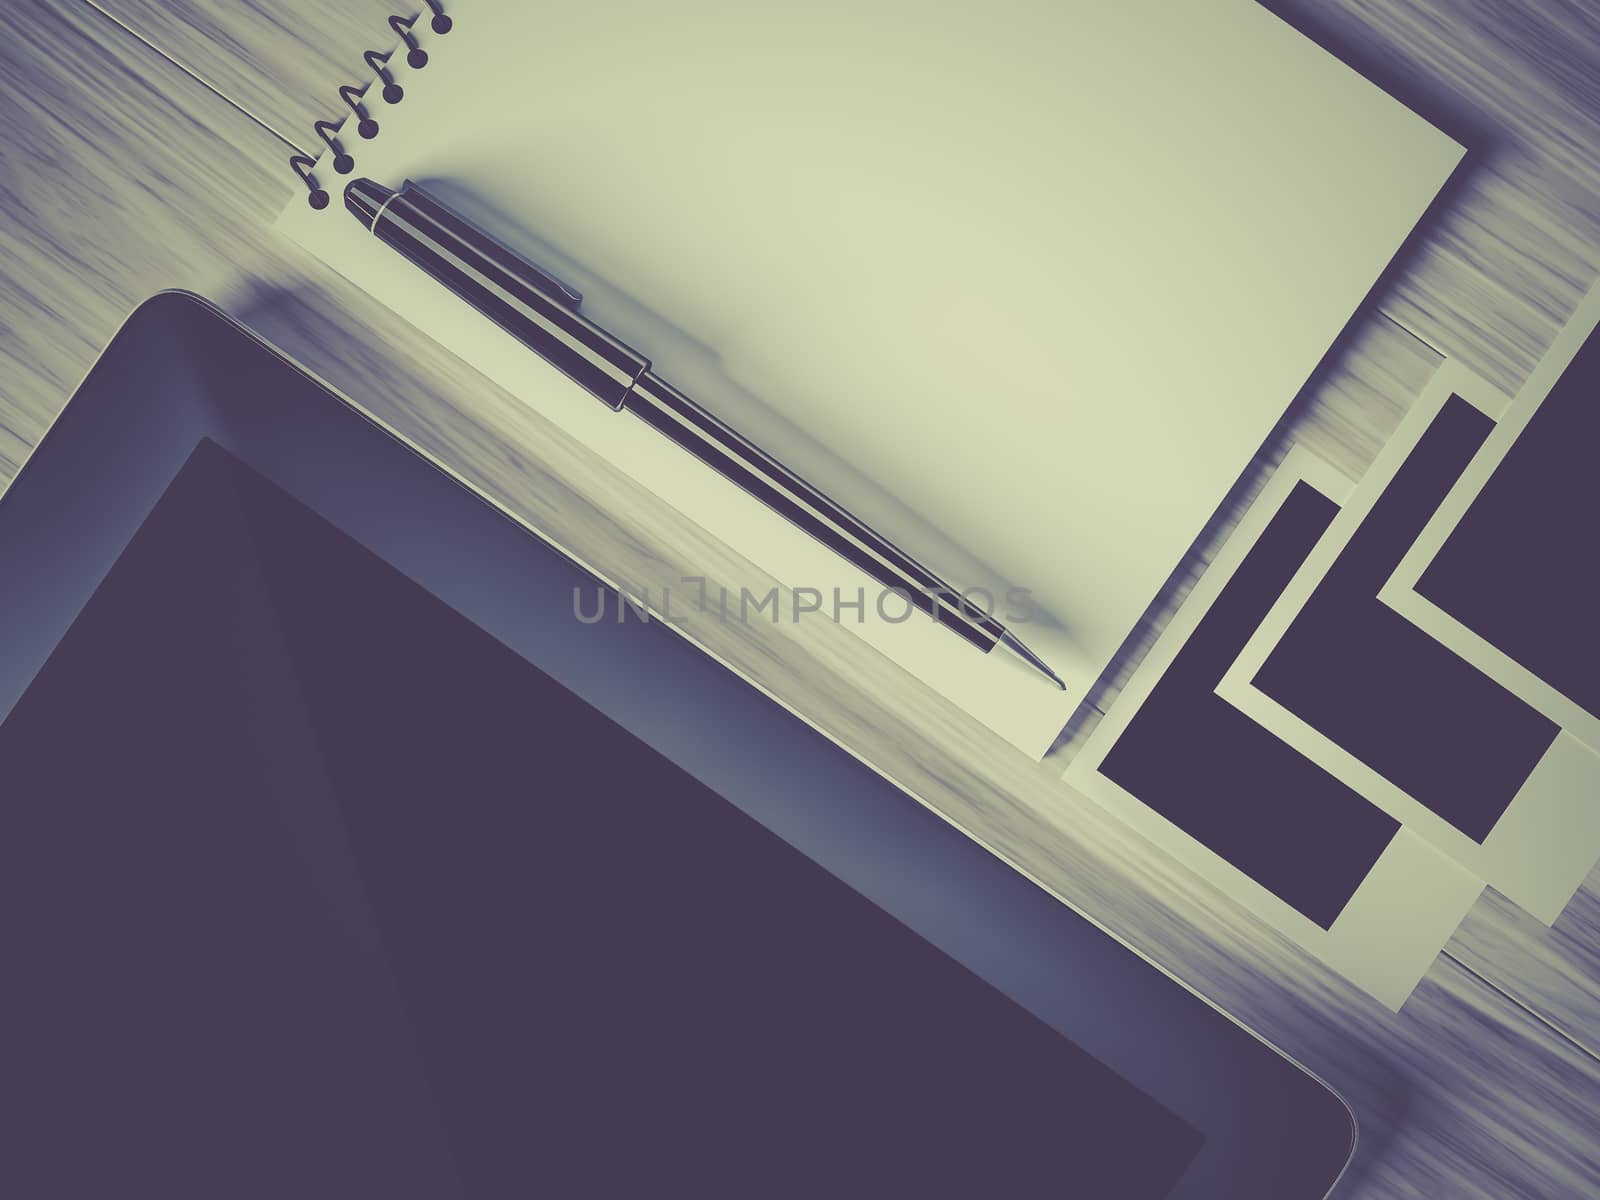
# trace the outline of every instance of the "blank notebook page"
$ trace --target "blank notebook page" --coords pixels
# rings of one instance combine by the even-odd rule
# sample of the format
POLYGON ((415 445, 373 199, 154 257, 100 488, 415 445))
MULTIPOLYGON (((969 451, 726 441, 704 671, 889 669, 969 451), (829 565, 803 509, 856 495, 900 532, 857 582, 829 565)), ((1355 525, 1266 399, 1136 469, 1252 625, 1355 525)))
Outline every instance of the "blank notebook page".
MULTIPOLYGON (((585 309, 654 359, 657 370, 962 587, 1026 588, 1037 611, 1016 630, 1068 680, 1066 694, 1002 655, 983 656, 920 616, 902 623, 845 613, 850 628, 1031 754, 1043 754, 1457 164, 1462 148, 1257 5, 1239 0, 1141 0, 1107 5, 910 3, 516 5, 506 0, 459 0, 447 36, 417 27, 430 61, 420 71, 392 61, 405 98, 392 106, 368 89, 375 139, 342 130, 355 172, 394 186, 412 177, 587 293, 585 309)), ((343 182, 326 154, 314 173, 335 203, 316 213, 297 192, 279 222, 284 231, 789 586, 854 591, 869 580, 637 422, 617 418, 363 232, 338 201, 343 182)))

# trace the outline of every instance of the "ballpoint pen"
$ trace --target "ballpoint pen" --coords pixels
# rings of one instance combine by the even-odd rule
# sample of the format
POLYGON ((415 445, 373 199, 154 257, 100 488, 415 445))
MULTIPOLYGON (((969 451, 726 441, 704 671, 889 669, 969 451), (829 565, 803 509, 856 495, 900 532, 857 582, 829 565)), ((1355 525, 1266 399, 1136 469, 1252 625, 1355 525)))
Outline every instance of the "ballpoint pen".
POLYGON ((546 271, 502 245, 408 179, 398 191, 364 178, 351 181, 345 189, 345 207, 371 232, 617 412, 630 412, 908 601, 985 653, 1002 645, 1065 691, 1065 683, 1003 623, 970 603, 942 579, 653 372, 650 360, 580 313, 581 295, 546 271))

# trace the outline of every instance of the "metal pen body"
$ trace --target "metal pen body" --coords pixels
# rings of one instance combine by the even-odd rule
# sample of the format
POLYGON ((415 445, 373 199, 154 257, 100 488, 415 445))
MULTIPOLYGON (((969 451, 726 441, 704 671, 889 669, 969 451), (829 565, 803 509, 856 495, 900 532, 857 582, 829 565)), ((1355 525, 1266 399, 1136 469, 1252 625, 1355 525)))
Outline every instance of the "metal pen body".
POLYGON ((886 588, 897 589, 911 604, 932 616, 984 651, 990 650, 1006 631, 999 621, 968 606, 950 586, 843 508, 648 369, 635 384, 624 407, 864 571, 886 588))
POLYGON ((554 278, 491 239, 419 187, 409 183, 396 192, 364 179, 352 181, 346 191, 346 207, 363 220, 372 233, 476 308, 613 409, 620 410, 633 382, 650 365, 646 358, 582 315, 576 308, 581 298, 554 278))
POLYGON ((398 192, 362 178, 346 186, 346 206, 373 234, 455 293, 614 410, 630 412, 874 578, 984 652, 1002 643, 1059 685, 1066 686, 994 616, 970 604, 938 576, 656 374, 647 358, 580 313, 581 296, 550 274, 504 247, 409 180, 398 192))

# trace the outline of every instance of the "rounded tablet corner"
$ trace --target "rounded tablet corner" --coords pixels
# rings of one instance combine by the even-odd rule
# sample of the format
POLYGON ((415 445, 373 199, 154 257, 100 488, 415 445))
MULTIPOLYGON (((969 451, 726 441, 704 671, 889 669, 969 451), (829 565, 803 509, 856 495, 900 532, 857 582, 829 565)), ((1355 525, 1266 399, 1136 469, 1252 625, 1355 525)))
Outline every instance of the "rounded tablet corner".
POLYGON ((203 295, 185 288, 174 287, 158 290, 137 303, 124 320, 124 326, 153 315, 165 316, 170 312, 192 313, 196 310, 215 316, 225 315, 216 303, 203 295))
POLYGON ((197 314, 232 322, 215 303, 187 289, 172 288, 158 291, 141 300, 126 313, 66 395, 53 418, 28 450, 9 479, 0 483, 0 500, 8 497, 43 449, 56 441, 62 426, 83 415, 88 404, 84 397, 96 375, 116 366, 117 353, 136 340, 142 329, 178 323, 197 314))
POLYGON ((1170 1195, 1170 1200, 1212 1200, 1225 1178, 1229 1200, 1324 1200, 1336 1194, 1354 1162, 1359 1138, 1359 1119, 1342 1094, 1303 1064, 1278 1051, 1294 1074, 1276 1073, 1276 1080, 1254 1080, 1253 1095, 1244 1100, 1242 1120, 1231 1122, 1225 1117, 1206 1129, 1207 1141, 1170 1195))
MULTIPOLYGON (((1297 1113, 1295 1123, 1304 1130, 1304 1137, 1281 1147, 1292 1155, 1294 1162, 1287 1173, 1297 1179, 1295 1195, 1304 1195, 1307 1200, 1325 1200, 1334 1193, 1354 1162, 1360 1135, 1359 1119, 1352 1105, 1336 1088, 1298 1060, 1284 1056, 1316 1086, 1315 1099, 1309 1093, 1302 1112, 1297 1113)), ((1277 1193, 1287 1197, 1289 1192, 1277 1193)))
POLYGON ((143 329, 164 325, 179 326, 196 318, 231 320, 215 302, 200 294, 184 288, 168 288, 154 292, 138 302, 128 311, 96 357, 96 363, 110 350, 129 336, 143 329))
MULTIPOLYGON (((1274 1055, 1279 1063, 1269 1078, 1257 1077, 1253 1098, 1246 1101, 1243 1119, 1232 1136, 1241 1140, 1223 1155, 1241 1154, 1232 1169, 1233 1200, 1322 1200, 1334 1194, 1354 1163, 1360 1139, 1360 1121, 1354 1108, 1342 1092, 1305 1063, 1236 1018, 1211 1006, 1274 1055)), ((1173 1199, 1191 1195, 1180 1187, 1173 1199)), ((1197 1197, 1208 1195, 1203 1189, 1192 1193, 1197 1197)))
POLYGON ((1331 1196, 1349 1170, 1354 1161, 1360 1138, 1359 1119, 1354 1109, 1337 1089, 1312 1073, 1312 1077, 1319 1083, 1337 1107, 1338 1113, 1342 1116, 1345 1132, 1342 1152, 1336 1156, 1337 1165, 1324 1193, 1324 1197, 1331 1196))

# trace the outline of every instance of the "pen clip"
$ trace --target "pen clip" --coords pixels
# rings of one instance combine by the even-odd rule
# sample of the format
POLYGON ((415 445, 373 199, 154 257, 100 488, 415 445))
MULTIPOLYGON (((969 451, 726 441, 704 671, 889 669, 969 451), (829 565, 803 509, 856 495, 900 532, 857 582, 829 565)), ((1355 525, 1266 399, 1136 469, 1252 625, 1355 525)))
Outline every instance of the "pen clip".
POLYGON ((582 294, 540 265, 524 256, 524 261, 537 277, 530 281, 550 299, 574 312, 579 311, 583 298, 582 294))
MULTIPOLYGON (((523 266, 532 272, 533 278, 526 280, 550 300, 573 312, 578 312, 584 297, 581 293, 539 264, 518 253, 517 257, 523 266)), ((438 214, 442 215, 452 223, 459 223, 460 219, 446 206, 421 185, 407 178, 402 185, 402 192, 415 196, 421 196, 438 214)))

